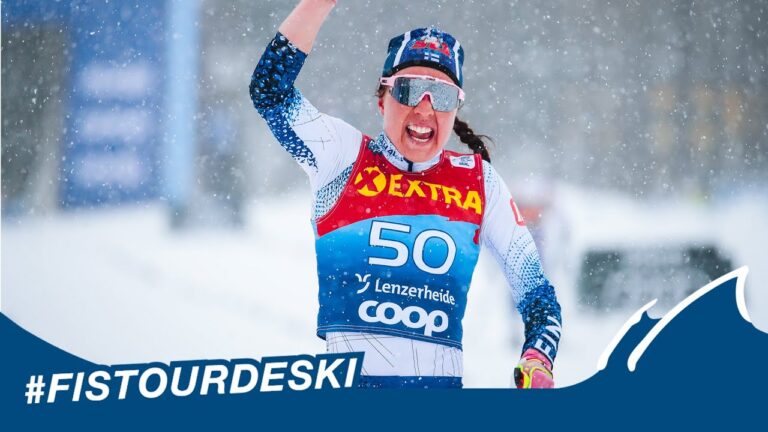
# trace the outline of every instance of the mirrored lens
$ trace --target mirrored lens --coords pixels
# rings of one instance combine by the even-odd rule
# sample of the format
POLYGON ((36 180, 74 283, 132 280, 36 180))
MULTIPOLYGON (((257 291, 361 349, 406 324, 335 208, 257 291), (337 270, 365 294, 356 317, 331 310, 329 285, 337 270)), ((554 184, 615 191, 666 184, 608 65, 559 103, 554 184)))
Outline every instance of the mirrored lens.
POLYGON ((424 79, 412 78, 397 78, 392 88, 392 96, 401 103, 412 107, 418 105, 424 94, 429 92, 431 100, 434 110, 446 112, 454 109, 458 106, 459 100, 459 92, 458 88, 447 84, 424 79))

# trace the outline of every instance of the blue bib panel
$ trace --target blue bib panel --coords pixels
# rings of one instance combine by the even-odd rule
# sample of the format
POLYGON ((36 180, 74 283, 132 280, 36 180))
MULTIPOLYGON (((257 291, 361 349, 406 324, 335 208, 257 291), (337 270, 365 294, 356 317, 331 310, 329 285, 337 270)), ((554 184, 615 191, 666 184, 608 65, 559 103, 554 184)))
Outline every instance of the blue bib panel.
POLYGON ((447 153, 436 166, 421 173, 407 173, 391 165, 384 157, 368 150, 366 138, 345 190, 333 209, 315 223, 319 286, 318 336, 323 337, 328 331, 363 332, 400 336, 461 348, 463 318, 471 279, 479 253, 479 232, 484 204, 482 166, 478 156, 447 153))

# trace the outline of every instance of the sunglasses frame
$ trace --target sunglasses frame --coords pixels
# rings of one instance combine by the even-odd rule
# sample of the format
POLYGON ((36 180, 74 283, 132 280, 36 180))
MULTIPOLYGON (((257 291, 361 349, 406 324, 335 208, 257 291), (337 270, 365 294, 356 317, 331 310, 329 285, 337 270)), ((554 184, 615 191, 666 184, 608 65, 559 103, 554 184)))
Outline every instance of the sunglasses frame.
MULTIPOLYGON (((398 78, 405 78, 418 79, 440 83, 448 85, 457 89, 458 91, 458 99, 456 107, 448 111, 440 111, 443 112, 449 112, 462 106, 465 98, 465 94, 463 90, 454 83, 427 75, 404 74, 390 77, 380 77, 380 84, 390 88, 390 92, 394 86, 395 82, 398 78)), ((420 97, 416 104, 421 102, 425 95, 430 94, 430 103, 433 103, 434 97, 429 91, 425 91, 420 97)), ((432 105, 433 109, 438 110, 432 105)), ((402 105, 411 106, 406 104, 402 105)))

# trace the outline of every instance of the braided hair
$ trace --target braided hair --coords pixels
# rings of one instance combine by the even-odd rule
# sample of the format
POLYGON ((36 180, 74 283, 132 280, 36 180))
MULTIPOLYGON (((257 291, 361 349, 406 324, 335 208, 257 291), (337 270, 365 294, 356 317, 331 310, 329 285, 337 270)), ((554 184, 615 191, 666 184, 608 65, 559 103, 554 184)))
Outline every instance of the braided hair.
POLYGON ((469 127, 468 123, 463 121, 456 117, 453 128, 454 131, 458 136, 461 142, 465 144, 476 154, 480 154, 484 160, 490 163, 490 155, 483 139, 487 139, 492 141, 487 135, 476 135, 473 130, 469 127))

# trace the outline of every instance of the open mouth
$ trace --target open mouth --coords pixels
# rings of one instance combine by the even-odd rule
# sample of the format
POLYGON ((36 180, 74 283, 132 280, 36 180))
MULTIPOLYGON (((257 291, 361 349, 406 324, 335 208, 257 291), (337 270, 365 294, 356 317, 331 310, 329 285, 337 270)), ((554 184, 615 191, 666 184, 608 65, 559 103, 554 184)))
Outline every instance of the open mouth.
POLYGON ((406 130, 409 137, 415 141, 424 143, 429 141, 433 137, 435 133, 433 129, 428 127, 412 125, 407 125, 406 130))

